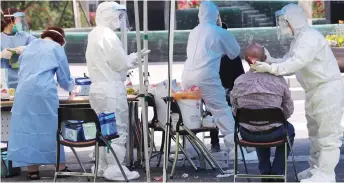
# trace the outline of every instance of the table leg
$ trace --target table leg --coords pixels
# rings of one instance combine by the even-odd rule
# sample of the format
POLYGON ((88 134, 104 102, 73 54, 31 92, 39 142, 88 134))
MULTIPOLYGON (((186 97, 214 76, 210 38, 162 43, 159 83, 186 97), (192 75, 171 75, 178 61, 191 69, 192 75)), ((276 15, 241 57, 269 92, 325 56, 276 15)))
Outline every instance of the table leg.
POLYGON ((9 135, 10 129, 11 112, 9 111, 1 111, 1 142, 8 142, 9 135))
POLYGON ((128 167, 132 166, 133 158, 133 152, 132 135, 132 126, 133 106, 133 102, 128 102, 129 118, 129 120, 127 132, 128 136, 127 134, 126 151, 126 166, 128 167))

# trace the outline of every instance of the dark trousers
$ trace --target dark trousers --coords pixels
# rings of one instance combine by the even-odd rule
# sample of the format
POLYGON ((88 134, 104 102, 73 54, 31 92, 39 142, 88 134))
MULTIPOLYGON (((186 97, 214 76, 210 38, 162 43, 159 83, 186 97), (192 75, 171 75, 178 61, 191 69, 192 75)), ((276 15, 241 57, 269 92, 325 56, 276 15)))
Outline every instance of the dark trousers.
POLYGON ((217 131, 210 131, 211 144, 214 145, 214 144, 218 144, 219 142, 219 130, 215 130, 217 131))
MULTIPOLYGON (((284 155, 285 147, 286 146, 283 145, 276 147, 275 156, 273 161, 271 165, 270 159, 271 153, 271 148, 256 148, 257 155, 259 160, 259 167, 261 174, 275 174, 280 175, 284 174, 284 155)), ((269 133, 265 133, 263 132, 260 134, 256 132, 252 132, 242 127, 240 129, 240 134, 243 140, 246 140, 252 142, 270 142, 277 141, 282 139, 284 134, 284 127, 280 127, 273 131, 269 133)), ((295 135, 295 130, 292 124, 288 123, 288 132, 291 143, 291 147, 293 143, 295 135)), ((287 155, 289 155, 290 151, 290 149, 288 145, 287 151, 287 155)))

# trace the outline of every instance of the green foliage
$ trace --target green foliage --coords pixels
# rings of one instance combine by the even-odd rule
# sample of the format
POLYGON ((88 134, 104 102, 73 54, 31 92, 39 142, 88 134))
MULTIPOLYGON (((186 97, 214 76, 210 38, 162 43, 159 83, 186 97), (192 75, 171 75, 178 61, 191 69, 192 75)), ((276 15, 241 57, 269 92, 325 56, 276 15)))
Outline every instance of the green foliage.
POLYGON ((72 1, 1 1, 1 8, 4 9, 8 8, 13 7, 17 8, 25 12, 31 30, 40 30, 44 29, 48 26, 59 26, 65 28, 70 28, 74 26, 74 22, 73 11, 72 1))
POLYGON ((327 35, 326 38, 329 42, 332 47, 344 47, 344 36, 339 34, 334 34, 336 35, 327 35))

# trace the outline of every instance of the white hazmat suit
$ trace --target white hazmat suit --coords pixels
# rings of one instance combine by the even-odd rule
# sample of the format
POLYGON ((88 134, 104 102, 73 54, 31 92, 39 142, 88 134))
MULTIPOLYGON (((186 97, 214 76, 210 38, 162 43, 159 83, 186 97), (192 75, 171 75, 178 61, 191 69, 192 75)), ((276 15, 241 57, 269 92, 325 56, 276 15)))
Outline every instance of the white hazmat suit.
POLYGON ((328 43, 322 34, 316 30, 308 26, 307 19, 302 9, 298 6, 294 4, 289 4, 282 9, 285 13, 284 17, 289 23, 293 32, 293 39, 288 53, 281 59, 276 59, 272 58, 267 54, 268 58, 267 62, 274 63, 270 65, 263 62, 258 62, 250 67, 259 72, 269 72, 276 75, 286 75, 291 73, 295 73, 298 81, 306 92, 306 98, 305 105, 308 131, 311 142, 310 158, 309 159, 310 168, 298 174, 299 179, 303 179, 302 182, 335 182, 335 168, 339 161, 340 155, 340 148, 342 144, 340 137, 342 133, 341 125, 341 121, 343 114, 344 101, 343 96, 344 88, 336 59, 333 54, 328 43))
POLYGON ((220 79, 219 73, 221 57, 225 54, 229 56, 232 59, 236 58, 240 52, 240 46, 233 35, 216 24, 219 16, 219 12, 215 4, 209 1, 203 1, 200 6, 198 15, 199 19, 199 25, 190 32, 187 47, 187 59, 184 65, 184 68, 182 76, 182 87, 187 90, 193 86, 197 86, 200 88, 201 96, 210 112, 212 113, 216 119, 217 126, 222 134, 225 135, 224 140, 227 147, 231 151, 234 147, 234 123, 231 110, 226 101, 226 95, 220 79))
MULTIPOLYGON (((126 74, 129 69, 133 69, 137 63, 137 54, 133 53, 128 56, 122 46, 121 40, 118 37, 114 31, 126 23, 121 21, 121 12, 122 6, 115 2, 104 2, 98 5, 96 12, 96 22, 97 26, 88 34, 88 43, 86 53, 86 58, 89 75, 92 82, 91 86, 89 99, 91 106, 97 114, 115 112, 116 117, 116 121, 119 138, 112 140, 111 145, 118 157, 121 164, 123 164, 126 151, 125 145, 127 138, 128 118, 128 109, 126 88, 124 83, 126 79, 126 74)), ((101 147, 100 151, 99 174, 110 180, 124 180, 124 179, 116 162, 111 153, 107 153, 105 147, 101 147)), ((139 176, 138 172, 130 172, 124 165, 122 166, 129 180, 138 178, 139 176)))

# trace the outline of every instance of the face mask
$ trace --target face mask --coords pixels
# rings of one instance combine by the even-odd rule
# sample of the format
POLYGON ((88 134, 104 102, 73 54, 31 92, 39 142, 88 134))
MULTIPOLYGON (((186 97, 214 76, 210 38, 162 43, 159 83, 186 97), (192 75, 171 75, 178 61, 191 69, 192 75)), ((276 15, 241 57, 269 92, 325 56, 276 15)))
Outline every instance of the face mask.
POLYGON ((18 32, 21 31, 23 31, 23 27, 22 23, 16 23, 15 26, 18 32))
POLYGON ((17 33, 18 31, 17 27, 18 26, 14 25, 12 31, 13 34, 17 33))

